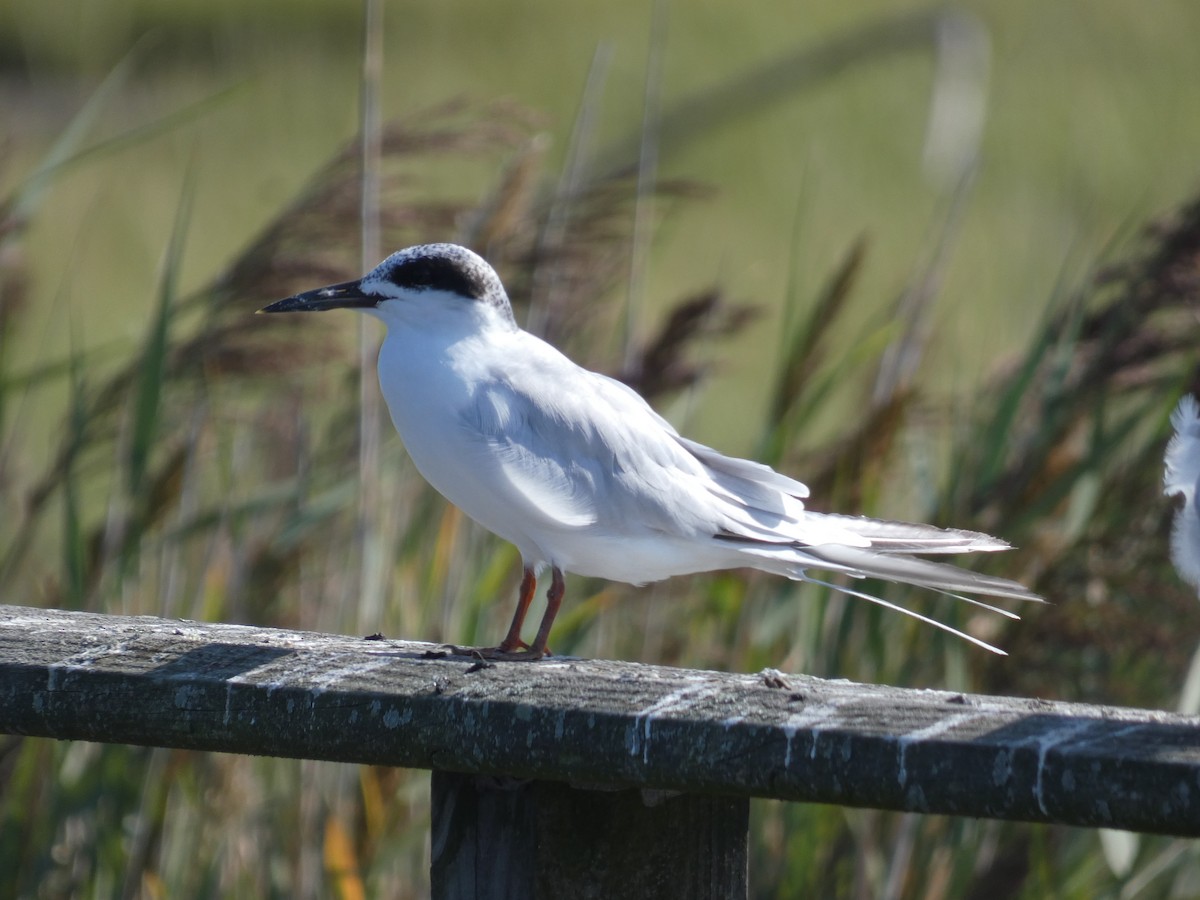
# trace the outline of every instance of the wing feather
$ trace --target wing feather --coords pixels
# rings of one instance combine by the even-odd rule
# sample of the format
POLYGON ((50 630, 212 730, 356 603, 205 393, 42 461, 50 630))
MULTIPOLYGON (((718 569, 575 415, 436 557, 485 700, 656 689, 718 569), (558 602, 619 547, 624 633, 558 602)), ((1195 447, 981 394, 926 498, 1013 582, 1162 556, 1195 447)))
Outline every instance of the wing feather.
POLYGON ((617 381, 588 372, 586 392, 537 392, 537 386, 522 379, 497 380, 482 386, 462 415, 462 423, 501 483, 508 502, 540 510, 547 525, 617 531, 634 535, 641 529, 698 536, 711 532, 715 516, 699 502, 705 487, 704 469, 677 441, 678 433, 635 393, 617 381))

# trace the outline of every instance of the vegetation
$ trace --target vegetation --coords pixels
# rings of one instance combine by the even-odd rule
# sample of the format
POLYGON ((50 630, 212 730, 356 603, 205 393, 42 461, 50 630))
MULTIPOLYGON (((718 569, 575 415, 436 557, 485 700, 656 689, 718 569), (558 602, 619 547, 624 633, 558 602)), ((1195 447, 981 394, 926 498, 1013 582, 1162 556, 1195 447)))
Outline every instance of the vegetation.
MULTIPOLYGON (((3 601, 473 643, 495 642, 506 626, 519 568, 514 550, 478 530, 427 488, 390 436, 367 453, 383 415, 376 396, 359 388, 360 358, 348 320, 249 315, 274 297, 358 274, 364 163, 376 177, 381 247, 452 238, 482 250, 501 272, 522 318, 583 363, 621 377, 678 420, 702 405, 701 432, 726 415, 704 392, 718 363, 739 354, 776 297, 755 297, 734 277, 706 285, 655 277, 648 261, 671 258, 674 224, 725 186, 684 178, 674 160, 720 146, 727 124, 805 88, 816 95, 834 74, 865 65, 898 66, 940 44, 935 89, 980 89, 981 22, 959 14, 919 13, 866 25, 664 105, 658 117, 605 149, 592 147, 599 95, 586 89, 566 153, 547 152, 543 117, 511 102, 429 101, 386 123, 377 142, 335 149, 208 281, 185 275, 212 172, 199 148, 169 191, 152 183, 153 203, 170 209, 153 296, 138 298, 139 338, 95 340, 60 303, 48 315, 35 303, 75 260, 65 237, 51 266, 29 251, 56 185, 106 161, 172 137, 237 101, 224 92, 95 139, 94 133, 145 61, 135 56, 115 67, 52 146, 20 169, 0 207, 0 572, 3 601), (30 358, 37 326, 65 332, 63 352, 30 358)), ((1111 246, 1058 253, 1061 281, 1038 298, 1025 350, 1004 354, 980 337, 989 364, 954 392, 935 307, 968 232, 967 202, 986 186, 970 106, 928 141, 942 184, 912 247, 897 251, 860 237, 828 256, 801 211, 779 246, 792 252, 779 340, 753 369, 762 417, 729 411, 742 438, 721 442, 805 478, 819 507, 940 522, 1000 534, 1021 548, 987 564, 1040 590, 1055 602, 1015 623, 925 593, 886 587, 887 597, 1003 645, 1013 656, 996 660, 942 633, 819 587, 738 572, 675 580, 640 590, 574 579, 552 641, 555 651, 748 671, 769 667, 872 681, 1153 706, 1174 706, 1200 629, 1200 608, 1166 562, 1170 507, 1158 498, 1167 417, 1181 391, 1197 385, 1200 204, 1177 185, 1175 208, 1111 246), (872 300, 870 265, 882 254, 899 288, 889 308, 872 300)), ((420 772, 0 737, 0 896, 421 896, 427 861, 427 778, 420 772)), ((766 802, 754 809, 753 888, 760 896, 1185 896, 1200 891, 1200 855, 1185 841, 766 802)), ((86 298, 93 307, 118 294, 96 287, 86 298)))

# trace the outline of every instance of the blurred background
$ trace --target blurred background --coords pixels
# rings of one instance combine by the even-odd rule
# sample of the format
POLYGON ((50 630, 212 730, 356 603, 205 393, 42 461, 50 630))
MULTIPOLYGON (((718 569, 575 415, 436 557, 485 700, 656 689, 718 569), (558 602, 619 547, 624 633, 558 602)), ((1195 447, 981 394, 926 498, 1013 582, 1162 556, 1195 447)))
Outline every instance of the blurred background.
MULTIPOLYGON (((486 253, 504 276, 521 320, 586 364, 631 382, 689 437, 767 462, 810 483, 814 507, 982 528, 1020 548, 983 565, 1029 584, 1054 601, 1011 622, 915 591, 875 585, 888 598, 1004 647, 1007 658, 813 586, 730 572, 636 589, 573 578, 551 644, 559 652, 748 671, 768 666, 829 677, 1198 711, 1200 676, 1187 673, 1200 637, 1200 605, 1166 560, 1171 504, 1160 495, 1168 412, 1195 383, 1199 270, 1200 8, 1187 0, 969 3, 944 9, 904 2, 714 3, 382 2, 369 22, 359 1, 15 0, 0 7, 0 573, 3 602, 491 644, 504 633, 520 571, 516 552, 472 526, 422 484, 359 370, 381 336, 349 315, 254 318, 253 310, 291 292, 355 276, 391 250, 427 240, 458 240, 486 253)), ((0 896, 423 896, 427 891, 428 791, 425 773, 0 737, 0 896)), ((761 802, 754 807, 752 883, 756 896, 1192 896, 1200 893, 1200 858, 1193 843, 1128 835, 761 802)))

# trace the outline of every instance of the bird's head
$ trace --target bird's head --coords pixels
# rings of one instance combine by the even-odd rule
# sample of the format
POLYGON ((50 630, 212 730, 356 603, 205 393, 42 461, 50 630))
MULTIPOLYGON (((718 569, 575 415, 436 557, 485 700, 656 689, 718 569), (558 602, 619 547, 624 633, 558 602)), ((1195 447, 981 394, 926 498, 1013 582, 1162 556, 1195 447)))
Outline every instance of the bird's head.
POLYGON ((476 313, 515 325, 508 297, 497 274, 483 258, 463 247, 448 242, 413 246, 393 254, 361 278, 308 291, 275 302, 259 310, 264 313, 321 311, 340 308, 351 308, 373 315, 389 324, 476 313))

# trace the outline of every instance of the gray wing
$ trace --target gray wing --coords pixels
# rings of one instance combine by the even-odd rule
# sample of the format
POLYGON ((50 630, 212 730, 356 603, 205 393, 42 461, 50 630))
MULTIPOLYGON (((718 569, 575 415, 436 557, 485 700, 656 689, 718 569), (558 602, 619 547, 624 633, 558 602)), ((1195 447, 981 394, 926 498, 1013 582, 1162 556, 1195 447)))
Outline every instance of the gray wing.
POLYGON ((569 528, 647 527, 661 530, 704 529, 703 466, 679 444, 674 430, 637 395, 615 381, 590 372, 574 383, 587 386, 583 391, 543 390, 513 378, 481 385, 471 405, 462 414, 462 423, 473 440, 478 441, 505 502, 525 510, 536 510, 543 524, 569 528))
POLYGON ((481 444, 503 490, 503 502, 538 513, 546 525, 616 531, 625 534, 641 529, 708 540, 724 533, 810 544, 835 543, 867 547, 871 542, 837 520, 805 516, 802 500, 808 493, 806 486, 759 463, 730 457, 682 437, 633 390, 613 379, 578 368, 570 380, 579 390, 545 390, 544 372, 510 369, 504 378, 481 384, 474 401, 463 415, 463 424, 481 444))

